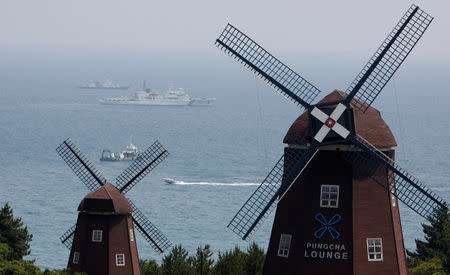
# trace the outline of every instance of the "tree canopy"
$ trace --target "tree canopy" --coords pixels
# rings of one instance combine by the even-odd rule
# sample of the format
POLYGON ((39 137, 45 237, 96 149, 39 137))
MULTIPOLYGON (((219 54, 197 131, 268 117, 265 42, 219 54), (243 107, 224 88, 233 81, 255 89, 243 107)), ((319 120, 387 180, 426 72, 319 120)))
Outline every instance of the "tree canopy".
POLYGON ((141 267, 141 273, 145 275, 196 275, 200 274, 207 275, 257 275, 262 274, 265 256, 264 251, 255 243, 251 243, 245 252, 236 246, 234 249, 219 253, 216 261, 212 259, 213 254, 210 250, 210 246, 199 247, 194 255, 190 256, 187 250, 180 245, 173 247, 171 252, 163 258, 161 266, 154 260, 146 261, 140 261, 141 267))
POLYGON ((408 264, 410 268, 410 274, 450 274, 450 215, 448 209, 438 209, 427 219, 430 224, 422 224, 424 235, 424 240, 417 239, 415 240, 416 246, 416 251, 407 251, 408 259, 408 264))
POLYGON ((21 260, 25 256, 30 254, 30 243, 32 239, 32 234, 29 234, 27 227, 25 226, 20 218, 14 218, 12 209, 7 202, 4 207, 0 209, 0 243, 6 244, 10 247, 11 251, 8 255, 8 260, 21 260))

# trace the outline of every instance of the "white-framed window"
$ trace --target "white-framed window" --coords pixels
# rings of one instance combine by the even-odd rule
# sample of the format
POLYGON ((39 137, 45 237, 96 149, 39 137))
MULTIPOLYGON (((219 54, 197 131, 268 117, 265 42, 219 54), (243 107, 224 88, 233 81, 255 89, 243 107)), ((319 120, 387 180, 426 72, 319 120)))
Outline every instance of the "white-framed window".
POLYGON ((102 235, 103 231, 101 230, 93 230, 92 233, 92 242, 102 242, 102 235))
POLYGON ((124 254, 116 254, 116 266, 125 266, 125 258, 124 254))
POLYGON ((281 234, 280 239, 278 254, 278 256, 287 258, 289 254, 290 245, 292 237, 292 235, 286 234, 281 234))
POLYGON ((368 257, 368 261, 383 261, 383 256, 382 239, 380 238, 367 238, 367 245, 368 257))
POLYGON ((338 206, 339 194, 339 185, 321 185, 320 207, 335 208, 339 207, 338 206))
POLYGON ((134 241, 134 234, 133 229, 129 229, 129 231, 130 241, 134 241))
POLYGON ((72 259, 73 264, 77 264, 79 263, 80 253, 81 252, 75 251, 73 255, 73 261, 72 259))

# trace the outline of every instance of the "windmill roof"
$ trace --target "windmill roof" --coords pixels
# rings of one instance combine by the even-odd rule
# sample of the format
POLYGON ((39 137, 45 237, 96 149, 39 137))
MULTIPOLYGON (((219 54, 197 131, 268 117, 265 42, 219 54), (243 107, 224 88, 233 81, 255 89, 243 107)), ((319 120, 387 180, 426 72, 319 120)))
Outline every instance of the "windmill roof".
MULTIPOLYGON (((379 111, 373 107, 369 107, 365 113, 357 109, 354 109, 354 116, 355 132, 362 137, 378 148, 388 148, 397 146, 395 139, 389 127, 383 120, 379 111)), ((306 137, 311 137, 309 122, 308 112, 303 112, 294 122, 289 129, 284 138, 283 142, 287 144, 295 144, 295 138, 299 135, 306 137)), ((319 103, 323 103, 336 101, 340 101, 346 98, 347 94, 341 91, 335 90, 319 101, 319 103)))
POLYGON ((107 183, 106 184, 88 194, 81 202, 78 208, 78 211, 103 212, 112 212, 116 214, 131 213, 132 209, 130 204, 127 200, 116 187, 111 184, 107 183))

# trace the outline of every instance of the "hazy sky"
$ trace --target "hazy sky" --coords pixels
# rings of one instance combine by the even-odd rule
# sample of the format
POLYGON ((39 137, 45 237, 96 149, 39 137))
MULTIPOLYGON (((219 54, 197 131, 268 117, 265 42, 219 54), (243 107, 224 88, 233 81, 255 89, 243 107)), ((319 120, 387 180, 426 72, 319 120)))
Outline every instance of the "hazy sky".
MULTIPOLYGON (((389 0, 366 1, 362 0, 278 1, 250 0, 205 1, 138 1, 82 0, 75 1, 47 0, 32 1, 0 0, 0 49, 15 48, 51 49, 55 48, 80 50, 89 49, 109 49, 115 51, 163 51, 184 52, 194 51, 211 52, 215 50, 212 45, 228 21, 248 34, 272 52, 313 53, 336 53, 360 51, 373 53, 412 3, 411 1, 389 0)), ((441 60, 448 61, 450 45, 450 0, 419 0, 414 3, 436 18, 415 51, 416 55, 424 57, 437 57, 441 60)))

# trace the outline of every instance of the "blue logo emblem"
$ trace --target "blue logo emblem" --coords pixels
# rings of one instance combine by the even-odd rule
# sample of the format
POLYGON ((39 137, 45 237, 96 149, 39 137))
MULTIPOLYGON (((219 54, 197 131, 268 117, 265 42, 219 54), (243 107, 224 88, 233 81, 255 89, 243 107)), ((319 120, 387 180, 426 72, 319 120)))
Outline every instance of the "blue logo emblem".
POLYGON ((324 234, 328 231, 331 236, 333 239, 337 239, 340 237, 340 233, 335 229, 331 226, 341 221, 342 217, 338 214, 336 214, 329 220, 327 220, 322 213, 316 213, 315 218, 318 222, 322 224, 323 226, 314 232, 314 236, 318 239, 322 238, 324 234))

